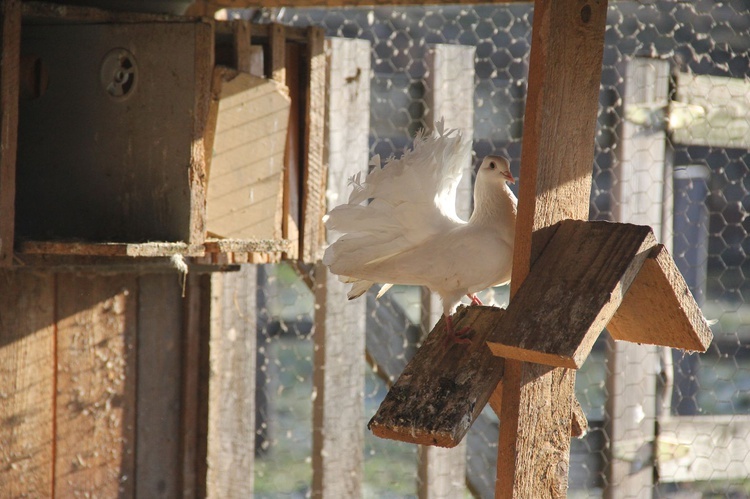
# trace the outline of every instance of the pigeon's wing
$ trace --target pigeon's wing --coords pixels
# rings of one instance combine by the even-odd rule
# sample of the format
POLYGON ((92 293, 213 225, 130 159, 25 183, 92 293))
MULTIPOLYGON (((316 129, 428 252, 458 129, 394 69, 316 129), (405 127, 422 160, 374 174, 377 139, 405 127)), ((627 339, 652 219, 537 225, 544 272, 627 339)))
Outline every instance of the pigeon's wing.
POLYGON ((400 159, 391 159, 381 169, 378 157, 374 158, 375 168, 363 181, 359 175, 351 179, 353 189, 347 203, 334 208, 327 216, 326 226, 330 229, 344 234, 326 250, 323 262, 336 274, 357 277, 356 270, 374 262, 382 262, 462 223, 455 211, 456 190, 462 174, 463 164, 472 144, 463 140, 461 134, 454 130, 445 130, 439 121, 434 135, 418 134, 411 150, 406 151, 400 159))

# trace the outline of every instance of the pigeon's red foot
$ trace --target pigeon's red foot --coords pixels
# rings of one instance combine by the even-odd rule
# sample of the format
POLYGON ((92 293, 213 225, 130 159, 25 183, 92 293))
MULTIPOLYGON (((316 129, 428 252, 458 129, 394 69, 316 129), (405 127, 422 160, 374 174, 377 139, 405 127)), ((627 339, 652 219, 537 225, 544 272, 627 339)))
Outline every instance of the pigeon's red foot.
POLYGON ((447 334, 446 336, 447 340, 453 340, 453 343, 466 344, 472 344, 471 340, 467 336, 473 331, 469 326, 459 329, 461 330, 456 330, 453 324, 452 318, 450 315, 446 315, 446 326, 447 334))
POLYGON ((475 305, 482 306, 483 302, 480 300, 476 294, 467 294, 467 296, 471 301, 471 305, 475 305))

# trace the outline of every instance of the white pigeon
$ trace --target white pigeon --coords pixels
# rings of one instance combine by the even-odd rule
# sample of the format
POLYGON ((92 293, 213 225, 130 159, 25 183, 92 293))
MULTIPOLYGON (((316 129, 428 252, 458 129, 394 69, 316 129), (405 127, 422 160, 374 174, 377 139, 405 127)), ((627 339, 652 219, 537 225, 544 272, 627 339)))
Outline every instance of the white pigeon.
POLYGON ((375 167, 362 182, 360 173, 350 179, 353 189, 347 203, 337 206, 326 217, 326 227, 344 234, 325 251, 323 263, 344 282, 352 283, 349 300, 360 296, 375 283, 386 283, 380 294, 394 284, 426 286, 441 297, 448 331, 458 337, 464 333, 453 330, 451 318, 463 296, 468 295, 476 305, 481 303, 474 294, 492 286, 504 284, 510 280, 518 200, 506 183, 514 181, 505 158, 490 155, 484 159, 477 173, 474 189, 474 210, 468 222, 460 219, 455 210, 457 187, 461 177, 463 162, 470 152, 471 142, 463 140, 461 133, 454 130, 445 131, 442 122, 437 122, 435 135, 429 136, 423 131, 417 133, 412 150, 406 151, 400 159, 390 159, 382 169, 377 155, 370 164, 375 167))

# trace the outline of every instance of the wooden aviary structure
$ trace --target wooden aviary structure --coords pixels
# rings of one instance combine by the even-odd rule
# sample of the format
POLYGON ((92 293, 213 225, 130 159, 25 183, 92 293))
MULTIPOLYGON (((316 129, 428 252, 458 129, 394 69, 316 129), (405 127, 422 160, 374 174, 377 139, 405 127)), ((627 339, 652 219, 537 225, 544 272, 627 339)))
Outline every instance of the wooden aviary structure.
POLYGON ((470 326, 476 333, 471 347, 457 345, 440 353, 444 325, 441 321, 389 393, 369 425, 375 434, 400 440, 446 446, 456 446, 488 401, 501 417, 496 497, 560 497, 566 494, 570 435, 580 429, 574 394, 575 369, 581 365, 605 325, 617 339, 705 351, 713 335, 667 251, 659 245, 648 227, 620 224, 587 222, 596 116, 607 5, 606 1, 536 0, 535 5, 517 223, 510 305, 506 311, 469 307, 458 312, 457 327, 470 326))

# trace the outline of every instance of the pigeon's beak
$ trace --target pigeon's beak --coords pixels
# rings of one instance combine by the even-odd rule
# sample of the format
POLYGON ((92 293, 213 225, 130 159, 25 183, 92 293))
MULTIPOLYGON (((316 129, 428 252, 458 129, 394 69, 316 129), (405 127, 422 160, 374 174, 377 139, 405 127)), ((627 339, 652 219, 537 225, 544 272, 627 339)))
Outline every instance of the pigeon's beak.
POLYGON ((515 184, 515 180, 511 173, 509 172, 504 172, 503 175, 505 177, 506 181, 512 183, 510 184, 515 184))

